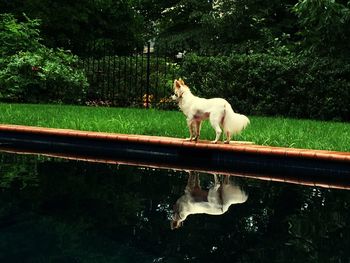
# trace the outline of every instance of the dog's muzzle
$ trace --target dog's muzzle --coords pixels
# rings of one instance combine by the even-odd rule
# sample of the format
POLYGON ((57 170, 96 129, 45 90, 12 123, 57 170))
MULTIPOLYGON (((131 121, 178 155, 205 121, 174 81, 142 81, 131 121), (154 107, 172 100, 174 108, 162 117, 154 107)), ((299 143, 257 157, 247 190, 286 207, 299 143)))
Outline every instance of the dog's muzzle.
POLYGON ((174 93, 171 97, 171 99, 177 102, 179 101, 179 97, 175 94, 174 93))

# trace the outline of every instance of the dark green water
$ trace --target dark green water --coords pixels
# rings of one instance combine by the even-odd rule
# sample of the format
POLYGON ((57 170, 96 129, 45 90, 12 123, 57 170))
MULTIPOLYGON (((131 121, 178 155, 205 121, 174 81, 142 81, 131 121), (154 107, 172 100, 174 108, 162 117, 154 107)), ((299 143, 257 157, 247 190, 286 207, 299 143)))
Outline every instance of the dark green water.
MULTIPOLYGON (((180 228, 171 231, 170 220, 174 204, 184 193, 189 173, 147 168, 90 163, 57 159, 39 156, 19 155, 0 153, 0 262, 350 262, 350 191, 318 188, 231 177, 229 183, 237 185, 249 195, 247 201, 241 204, 231 205, 224 215, 211 215, 203 214, 189 215, 180 228)), ((197 174, 201 181, 202 189, 207 190, 213 186, 213 175, 205 174, 197 174)))

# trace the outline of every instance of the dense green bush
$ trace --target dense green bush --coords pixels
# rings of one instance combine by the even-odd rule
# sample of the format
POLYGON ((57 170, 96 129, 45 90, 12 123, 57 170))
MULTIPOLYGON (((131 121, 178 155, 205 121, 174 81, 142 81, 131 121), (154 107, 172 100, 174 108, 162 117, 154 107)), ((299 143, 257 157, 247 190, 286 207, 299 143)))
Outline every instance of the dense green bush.
POLYGON ((267 54, 235 55, 223 57, 207 57, 188 54, 184 59, 181 70, 183 75, 196 94, 205 97, 223 97, 232 103, 235 110, 246 114, 267 115, 276 115, 303 118, 350 120, 350 63, 326 58, 311 58, 292 55, 279 56, 267 54))
POLYGON ((50 102, 77 103, 81 102, 85 95, 85 91, 88 85, 87 80, 82 70, 78 68, 78 59, 69 52, 59 49, 51 49, 46 47, 40 43, 40 33, 38 29, 39 23, 37 20, 32 20, 28 19, 24 22, 18 22, 12 15, 6 14, 2 14, 0 19, 0 100, 4 101, 25 102, 50 102))

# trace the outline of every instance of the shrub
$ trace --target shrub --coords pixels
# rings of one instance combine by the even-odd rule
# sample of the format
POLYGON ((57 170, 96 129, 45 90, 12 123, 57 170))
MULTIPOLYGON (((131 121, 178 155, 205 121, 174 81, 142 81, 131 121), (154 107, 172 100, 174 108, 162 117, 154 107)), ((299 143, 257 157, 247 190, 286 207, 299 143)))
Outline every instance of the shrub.
POLYGON ((59 49, 50 49, 39 43, 39 32, 36 28, 40 25, 37 20, 26 19, 28 21, 19 23, 12 15, 2 15, 0 18, 0 39, 5 41, 0 43, 0 51, 2 55, 0 59, 0 99, 4 101, 25 102, 36 102, 77 103, 81 102, 85 95, 85 91, 88 85, 87 80, 82 70, 78 68, 78 58, 67 51, 59 49))
POLYGON ((2 58, 6 56, 10 56, 15 54, 20 51, 34 51, 42 46, 39 42, 41 40, 40 36, 40 32, 38 28, 40 25, 40 21, 36 19, 32 20, 25 16, 27 22, 19 22, 10 14, 0 14, 0 54, 2 58))
POLYGON ((184 77, 197 94, 204 97, 223 97, 230 101, 236 111, 248 114, 265 115, 281 115, 290 117, 326 119, 349 120, 350 72, 350 63, 328 58, 311 58, 293 55, 279 56, 267 54, 241 55, 234 55, 223 57, 206 57, 189 54, 185 58, 181 70, 184 77))

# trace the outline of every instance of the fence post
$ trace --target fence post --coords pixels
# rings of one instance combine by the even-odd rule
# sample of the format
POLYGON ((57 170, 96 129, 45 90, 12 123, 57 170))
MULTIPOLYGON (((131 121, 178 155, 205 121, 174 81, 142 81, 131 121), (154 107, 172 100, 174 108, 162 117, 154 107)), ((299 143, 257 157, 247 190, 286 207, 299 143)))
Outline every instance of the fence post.
POLYGON ((147 65, 146 82, 146 107, 148 110, 149 106, 149 99, 150 93, 149 95, 150 89, 149 91, 150 87, 150 42, 148 42, 147 47, 147 65))

